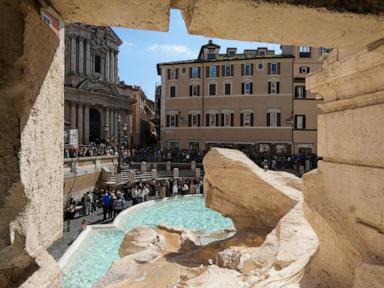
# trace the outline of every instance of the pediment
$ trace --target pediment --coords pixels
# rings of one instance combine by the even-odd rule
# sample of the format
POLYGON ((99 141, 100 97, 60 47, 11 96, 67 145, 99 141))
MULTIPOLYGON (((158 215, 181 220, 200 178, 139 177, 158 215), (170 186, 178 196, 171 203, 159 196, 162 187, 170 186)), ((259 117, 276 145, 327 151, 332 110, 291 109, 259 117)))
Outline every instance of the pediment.
POLYGON ((80 83, 77 88, 77 89, 85 91, 94 92, 105 94, 113 95, 115 96, 119 96, 119 94, 117 90, 110 84, 102 81, 91 81, 90 79, 86 79, 80 83))

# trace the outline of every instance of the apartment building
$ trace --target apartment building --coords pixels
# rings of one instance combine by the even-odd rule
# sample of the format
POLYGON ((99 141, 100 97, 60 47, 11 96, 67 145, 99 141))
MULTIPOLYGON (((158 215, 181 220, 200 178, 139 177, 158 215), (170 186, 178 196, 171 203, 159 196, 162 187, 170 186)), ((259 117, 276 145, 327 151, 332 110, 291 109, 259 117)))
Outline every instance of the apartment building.
POLYGON ((220 46, 210 42, 202 46, 197 59, 175 62, 161 63, 157 65, 158 73, 161 77, 161 85, 160 142, 162 147, 172 148, 177 147, 203 150, 213 146, 236 148, 252 152, 316 152, 317 112, 318 100, 305 89, 305 76, 309 73, 320 69, 321 64, 320 60, 321 53, 328 52, 324 49, 308 47, 282 46, 282 54, 276 55, 274 51, 262 47, 238 53, 236 48, 227 48, 226 53, 220 53, 220 46))

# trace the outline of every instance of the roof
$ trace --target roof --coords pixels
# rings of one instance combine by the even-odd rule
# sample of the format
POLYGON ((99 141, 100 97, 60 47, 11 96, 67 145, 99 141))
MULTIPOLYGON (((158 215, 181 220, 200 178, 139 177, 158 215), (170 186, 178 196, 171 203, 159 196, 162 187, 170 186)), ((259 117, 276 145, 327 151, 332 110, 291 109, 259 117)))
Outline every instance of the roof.
POLYGON ((160 75, 161 74, 160 69, 161 66, 173 65, 184 64, 192 64, 213 63, 218 62, 235 61, 244 60, 265 59, 275 59, 294 58, 294 56, 292 55, 267 55, 261 56, 255 55, 257 56, 248 56, 244 54, 237 54, 233 56, 229 56, 226 54, 219 54, 216 58, 216 59, 209 60, 195 59, 180 61, 158 63, 157 66, 158 75, 160 75))

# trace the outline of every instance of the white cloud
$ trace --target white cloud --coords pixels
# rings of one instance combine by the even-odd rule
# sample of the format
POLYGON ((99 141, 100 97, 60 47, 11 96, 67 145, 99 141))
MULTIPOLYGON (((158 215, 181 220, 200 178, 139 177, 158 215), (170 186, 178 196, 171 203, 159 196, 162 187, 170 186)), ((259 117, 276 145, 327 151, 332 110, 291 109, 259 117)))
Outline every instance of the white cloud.
POLYGON ((130 42, 124 41, 123 42, 121 46, 124 47, 130 47, 134 46, 134 44, 130 42))
POLYGON ((168 44, 153 44, 147 48, 148 51, 157 52, 161 52, 169 54, 174 54, 183 55, 191 57, 196 56, 194 52, 186 46, 182 45, 168 44))

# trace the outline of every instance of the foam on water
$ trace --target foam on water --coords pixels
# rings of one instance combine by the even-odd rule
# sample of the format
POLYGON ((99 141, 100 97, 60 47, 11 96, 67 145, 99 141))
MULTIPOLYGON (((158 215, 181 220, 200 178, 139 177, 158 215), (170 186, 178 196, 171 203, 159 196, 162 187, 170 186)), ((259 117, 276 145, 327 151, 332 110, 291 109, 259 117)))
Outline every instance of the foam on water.
POLYGON ((203 197, 187 197, 172 199, 167 201, 155 202, 151 205, 140 208, 127 214, 122 220, 119 225, 119 229, 108 229, 92 230, 90 235, 81 244, 74 255, 69 260, 63 269, 62 284, 64 288, 90 288, 106 273, 113 261, 119 258, 118 251, 125 233, 134 227, 141 225, 155 226, 159 224, 164 224, 170 226, 196 230, 215 231, 233 227, 232 220, 223 217, 218 213, 212 210, 205 208, 203 197))

